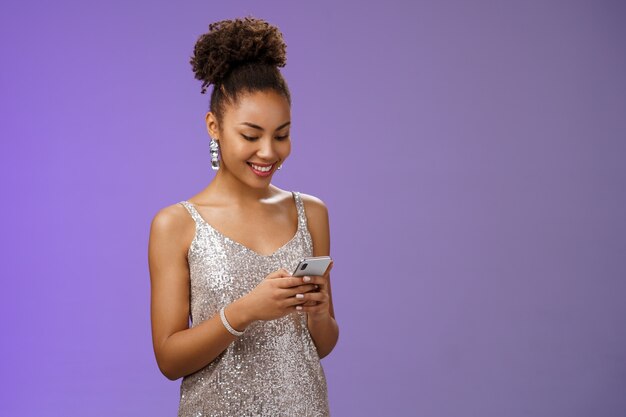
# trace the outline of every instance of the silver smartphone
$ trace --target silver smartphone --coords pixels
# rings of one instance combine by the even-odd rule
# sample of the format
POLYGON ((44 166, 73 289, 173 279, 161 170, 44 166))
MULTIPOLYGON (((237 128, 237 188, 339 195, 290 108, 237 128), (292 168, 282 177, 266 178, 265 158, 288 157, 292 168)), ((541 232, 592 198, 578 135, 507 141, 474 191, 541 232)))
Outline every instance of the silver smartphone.
POLYGON ((307 275, 312 276, 323 276, 326 271, 332 260, 330 256, 319 256, 317 257, 306 257, 300 260, 292 276, 303 276, 307 275))

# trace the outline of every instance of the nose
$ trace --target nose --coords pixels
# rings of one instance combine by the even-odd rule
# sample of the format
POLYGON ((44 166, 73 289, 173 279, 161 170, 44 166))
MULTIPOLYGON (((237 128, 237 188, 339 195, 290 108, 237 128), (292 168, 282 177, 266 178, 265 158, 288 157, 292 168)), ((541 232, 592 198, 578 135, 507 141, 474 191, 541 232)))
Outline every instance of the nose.
POLYGON ((268 162, 276 160, 276 152, 274 148, 275 144, 271 137, 264 137, 258 141, 259 147, 257 151, 257 156, 261 159, 268 162))

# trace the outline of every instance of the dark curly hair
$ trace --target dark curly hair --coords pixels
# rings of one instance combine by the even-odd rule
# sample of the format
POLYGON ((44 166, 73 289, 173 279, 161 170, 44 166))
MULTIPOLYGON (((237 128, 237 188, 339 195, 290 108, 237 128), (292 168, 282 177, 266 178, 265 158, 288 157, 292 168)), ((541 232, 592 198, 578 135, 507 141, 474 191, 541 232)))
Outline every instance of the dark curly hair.
POLYGON ((225 104, 235 104, 242 93, 272 90, 284 96, 291 106, 291 98, 287 84, 278 68, 286 66, 286 45, 278 28, 261 19, 250 16, 214 22, 209 25, 209 31, 198 38, 190 61, 196 78, 202 81, 202 95, 210 84, 214 85, 210 101, 210 111, 215 114, 221 129, 225 104))

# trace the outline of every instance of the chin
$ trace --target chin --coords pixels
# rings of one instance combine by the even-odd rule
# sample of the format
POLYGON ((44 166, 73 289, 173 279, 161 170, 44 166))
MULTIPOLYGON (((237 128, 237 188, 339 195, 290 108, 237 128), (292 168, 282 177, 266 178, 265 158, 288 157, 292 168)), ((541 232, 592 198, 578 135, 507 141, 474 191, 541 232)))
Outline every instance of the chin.
POLYGON ((264 181, 256 181, 248 182, 248 185, 252 188, 258 189, 262 189, 266 188, 270 185, 271 181, 271 177, 270 177, 264 181))

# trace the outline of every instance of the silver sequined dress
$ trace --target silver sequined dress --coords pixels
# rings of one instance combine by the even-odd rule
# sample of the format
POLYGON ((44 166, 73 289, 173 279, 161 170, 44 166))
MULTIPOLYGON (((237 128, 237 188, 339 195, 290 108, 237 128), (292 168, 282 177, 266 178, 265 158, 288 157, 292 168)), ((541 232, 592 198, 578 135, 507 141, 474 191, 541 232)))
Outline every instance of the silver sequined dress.
MULTIPOLYGON (((178 417, 206 416, 329 416, 326 377, 306 322, 306 313, 294 312, 276 320, 256 321, 247 327, 243 336, 236 339, 217 357, 205 367, 182 378, 178 417)), ((188 201, 180 201, 196 222, 196 232, 187 254, 190 270, 190 308, 193 327, 219 313, 219 309, 249 292, 271 272, 283 268, 292 272, 301 258, 312 255, 312 239, 307 227, 304 205, 299 192, 293 191, 292 195, 298 211, 298 230, 291 240, 270 255, 262 255, 222 234, 203 219, 194 206, 188 201)))

